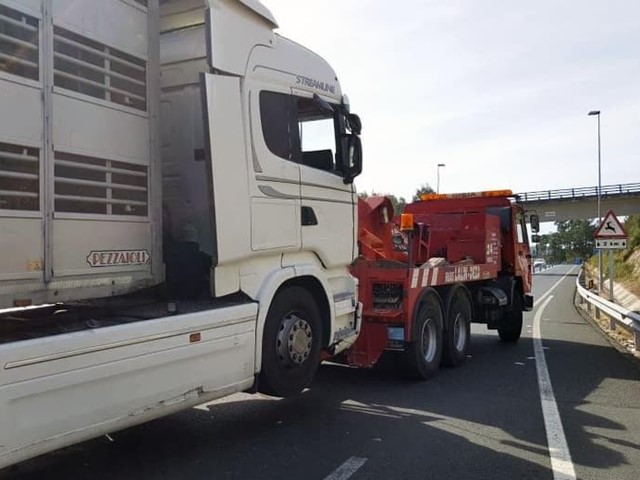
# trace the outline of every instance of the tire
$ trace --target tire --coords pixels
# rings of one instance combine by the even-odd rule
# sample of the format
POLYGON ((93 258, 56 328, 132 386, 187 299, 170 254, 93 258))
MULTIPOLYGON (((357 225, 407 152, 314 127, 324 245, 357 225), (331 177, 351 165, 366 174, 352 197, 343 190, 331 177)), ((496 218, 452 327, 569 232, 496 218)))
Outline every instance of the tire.
POLYGON ((498 329, 499 336, 502 342, 509 343, 514 343, 518 341, 521 335, 523 323, 523 305, 522 294, 519 289, 515 289, 511 310, 505 314, 502 320, 501 325, 498 329))
POLYGON ((465 287, 461 286, 450 290, 447 300, 447 309, 444 326, 443 337, 443 352, 442 361, 443 365, 454 367, 460 365, 465 362, 470 341, 470 327, 472 320, 472 306, 469 294, 465 287))
POLYGON ((262 339, 262 366, 258 381, 258 392, 277 397, 288 397, 296 395, 311 384, 320 363, 322 340, 322 322, 318 307, 312 295, 305 288, 294 286, 277 293, 268 311, 262 339))
POLYGON ((443 340, 442 336, 443 314, 439 295, 435 291, 430 289, 431 291, 425 295, 413 323, 411 339, 403 355, 404 373, 409 379, 426 380, 434 376, 437 372, 441 363, 443 340))

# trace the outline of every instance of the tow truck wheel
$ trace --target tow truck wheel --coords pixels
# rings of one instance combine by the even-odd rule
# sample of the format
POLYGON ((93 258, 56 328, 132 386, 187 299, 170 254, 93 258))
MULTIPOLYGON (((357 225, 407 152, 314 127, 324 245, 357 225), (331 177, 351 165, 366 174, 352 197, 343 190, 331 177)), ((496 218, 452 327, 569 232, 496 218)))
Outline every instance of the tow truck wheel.
POLYGON ((297 394, 310 385, 319 365, 322 341, 322 325, 320 313, 312 295, 303 288, 295 286, 287 288, 276 295, 267 314, 262 343, 262 366, 258 382, 258 390, 264 394, 280 397, 289 397, 297 394))
POLYGON ((437 372, 441 362, 443 341, 442 333, 443 329, 443 314, 439 295, 432 289, 424 297, 413 323, 411 340, 404 354, 404 369, 407 376, 414 379, 425 380, 434 376, 437 372))
POLYGON ((443 355, 442 360, 444 365, 449 366, 458 366, 465 362, 470 340, 470 326, 472 319, 472 309, 471 300, 467 290, 464 287, 460 286, 449 291, 447 302, 446 320, 444 325, 443 340, 443 355))
POLYGON ((514 343, 518 341, 521 335, 523 320, 523 314, 522 295, 519 290, 515 290, 511 310, 506 313, 502 319, 501 324, 498 329, 498 333, 501 340, 506 343, 514 343))

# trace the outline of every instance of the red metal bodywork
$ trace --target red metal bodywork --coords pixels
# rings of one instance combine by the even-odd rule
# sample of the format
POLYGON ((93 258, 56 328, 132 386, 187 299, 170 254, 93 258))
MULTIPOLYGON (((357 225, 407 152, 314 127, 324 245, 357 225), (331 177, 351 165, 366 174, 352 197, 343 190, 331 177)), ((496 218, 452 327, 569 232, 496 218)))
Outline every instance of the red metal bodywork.
MULTIPOLYGON (((410 239, 401 233, 390 201, 385 197, 372 197, 359 201, 359 243, 360 255, 350 270, 359 280, 359 297, 363 305, 363 323, 359 339, 347 353, 347 363, 361 367, 371 367, 377 362, 384 350, 389 348, 388 327, 402 327, 405 342, 410 340, 414 315, 426 288, 437 288, 442 294, 449 285, 460 283, 489 282, 503 273, 522 278, 523 294, 531 291, 531 263, 527 241, 519 242, 515 221, 522 221, 524 211, 507 197, 480 197, 423 201, 407 205, 404 212, 413 214, 415 226, 410 239), (435 264, 445 264, 433 267, 424 264, 435 258, 441 258, 435 264), (507 228, 500 224, 507 221, 512 224, 507 228)), ((520 235, 527 237, 525 229, 520 235)))

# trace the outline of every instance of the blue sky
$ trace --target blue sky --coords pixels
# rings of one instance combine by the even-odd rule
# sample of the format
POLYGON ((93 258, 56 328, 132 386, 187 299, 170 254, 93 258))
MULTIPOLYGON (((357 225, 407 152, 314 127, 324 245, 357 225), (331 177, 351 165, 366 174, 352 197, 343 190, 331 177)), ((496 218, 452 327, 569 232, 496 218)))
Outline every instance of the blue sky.
POLYGON ((344 91, 350 96, 353 111, 362 115, 366 171, 357 181, 358 189, 411 196, 420 183, 436 184, 436 164, 443 163, 441 191, 454 192, 508 187, 518 192, 554 188, 597 185, 596 118, 586 116, 590 109, 602 110, 602 146, 603 184, 640 182, 640 0, 539 0, 532 2, 505 0, 328 0, 317 2, 293 0, 262 0, 278 20, 282 34, 314 50, 328 60, 337 71, 344 91))

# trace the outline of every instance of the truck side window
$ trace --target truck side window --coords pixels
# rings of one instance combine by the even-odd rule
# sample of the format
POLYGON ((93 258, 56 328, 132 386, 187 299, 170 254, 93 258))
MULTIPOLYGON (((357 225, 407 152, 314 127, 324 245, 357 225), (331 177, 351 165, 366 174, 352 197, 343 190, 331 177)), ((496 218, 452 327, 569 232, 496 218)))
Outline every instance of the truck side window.
POLYGON ((527 236, 526 225, 524 221, 524 216, 519 213, 516 218, 517 239, 518 243, 523 244, 527 243, 527 236))
POLYGON ((333 113, 321 110, 310 98, 297 98, 297 119, 300 144, 300 163, 309 167, 331 172, 335 172, 336 144, 336 136, 335 117, 333 113))
POLYGON ((336 161, 337 143, 337 116, 331 112, 324 111, 309 98, 297 97, 288 94, 266 91, 260 91, 260 111, 263 135, 268 149, 275 155, 286 160, 297 162, 312 168, 340 174, 336 161))
POLYGON ((497 215, 500 219, 500 224, 502 233, 507 233, 511 231, 511 208, 507 207, 488 207, 486 210, 488 214, 497 215))
POLYGON ((260 110, 263 135, 267 146, 274 155, 287 160, 296 161, 295 149, 294 145, 297 143, 294 137, 296 129, 294 125, 295 117, 293 109, 293 100, 291 95, 280 93, 265 91, 260 92, 260 110))

